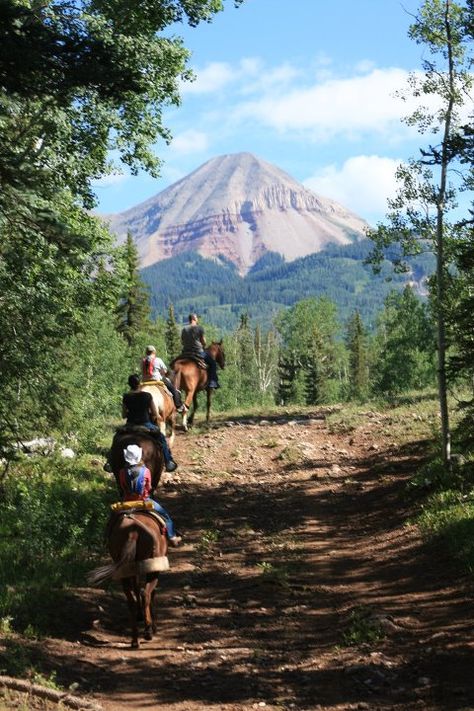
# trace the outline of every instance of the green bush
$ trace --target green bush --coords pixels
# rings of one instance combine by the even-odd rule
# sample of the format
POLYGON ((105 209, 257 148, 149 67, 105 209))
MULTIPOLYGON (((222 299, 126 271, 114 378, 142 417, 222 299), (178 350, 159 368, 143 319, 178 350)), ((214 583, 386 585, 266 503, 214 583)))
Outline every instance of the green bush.
POLYGON ((0 618, 13 618, 13 627, 17 628, 19 619, 34 626, 39 612, 35 601, 38 596, 46 596, 49 602, 54 598, 53 589, 64 589, 72 585, 83 585, 86 573, 93 566, 104 549, 103 536, 109 509, 108 504, 117 497, 112 483, 99 464, 93 467, 84 459, 74 461, 42 457, 33 459, 15 467, 5 483, 0 508, 0 578, 4 584, 0 591, 0 618))

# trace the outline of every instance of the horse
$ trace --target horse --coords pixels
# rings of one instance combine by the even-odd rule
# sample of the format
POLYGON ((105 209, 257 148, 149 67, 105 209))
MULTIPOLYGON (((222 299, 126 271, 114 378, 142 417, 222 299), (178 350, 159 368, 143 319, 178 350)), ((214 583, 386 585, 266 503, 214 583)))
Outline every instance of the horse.
POLYGON ((128 605, 131 625, 131 648, 139 649, 138 628, 139 618, 144 620, 144 639, 151 640, 156 632, 156 613, 154 605, 155 592, 158 581, 158 573, 169 569, 165 523, 155 513, 138 507, 112 512, 107 528, 107 537, 108 547, 113 563, 98 567, 88 575, 88 583, 96 585, 111 578, 121 581, 128 605))
POLYGON ((152 490, 156 489, 159 483, 164 467, 164 458, 161 446, 148 429, 138 426, 133 427, 129 426, 125 426, 117 431, 113 439, 109 459, 111 468, 116 480, 119 489, 119 473, 121 469, 128 466, 124 460, 123 451, 128 445, 135 444, 141 447, 143 462, 151 472, 152 486, 152 490))
MULTIPOLYGON (((184 430, 188 432, 188 425, 192 425, 198 406, 197 395, 199 391, 206 390, 207 396, 206 422, 209 423, 210 417, 211 400, 213 388, 207 388, 208 376, 208 370, 200 367, 197 362, 184 356, 180 356, 174 362, 173 368, 175 373, 175 388, 185 391, 185 403, 189 411, 191 403, 193 404, 193 411, 188 416, 188 410, 184 413, 182 421, 184 430)), ((222 370, 225 366, 225 356, 222 341, 217 342, 213 342, 206 350, 216 361, 222 370)))
POLYGON ((177 411, 172 396, 165 389, 165 384, 161 381, 150 381, 140 384, 140 390, 151 394, 160 418, 158 424, 163 434, 167 436, 167 428, 169 435, 169 447, 173 445, 175 435, 176 417, 177 411))

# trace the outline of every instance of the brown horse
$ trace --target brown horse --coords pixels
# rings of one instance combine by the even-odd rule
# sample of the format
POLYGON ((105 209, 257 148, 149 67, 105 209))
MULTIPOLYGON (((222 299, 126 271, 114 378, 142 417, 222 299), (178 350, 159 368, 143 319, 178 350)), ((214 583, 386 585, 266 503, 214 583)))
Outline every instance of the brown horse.
POLYGON ((165 436, 169 433, 169 447, 173 445, 175 433, 176 417, 177 411, 173 399, 164 386, 163 381, 154 381, 150 382, 141 383, 140 390, 151 394, 160 418, 158 425, 165 436))
MULTIPOLYGON (((192 425, 193 420, 198 407, 197 393, 206 389, 207 398, 206 422, 209 423, 210 417, 211 400, 213 389, 207 387, 208 377, 208 373, 207 369, 202 368, 193 360, 180 357, 174 361, 173 367, 175 374, 175 388, 185 391, 185 403, 188 409, 193 403, 193 409, 190 415, 186 412, 183 416, 183 429, 188 432, 188 425, 192 425)), ((222 341, 217 342, 213 342, 206 350, 216 361, 223 370, 225 366, 225 356, 222 341)))
POLYGON ((113 439, 110 454, 110 464, 118 486, 118 479, 120 470, 128 465, 124 462, 123 451, 128 445, 135 444, 142 448, 143 456, 143 462, 151 472, 152 486, 153 491, 158 486, 164 467, 164 459, 161 446, 146 428, 138 427, 124 427, 117 432, 113 439))
POLYGON ((131 624, 131 648, 139 648, 138 631, 138 620, 143 618, 145 626, 144 639, 151 640, 156 630, 156 616, 154 606, 154 600, 158 577, 158 573, 169 569, 167 554, 167 542, 165 524, 151 511, 137 508, 112 513, 107 530, 108 547, 113 563, 97 568, 88 575, 89 584, 98 584, 110 578, 121 580, 128 605, 131 624))

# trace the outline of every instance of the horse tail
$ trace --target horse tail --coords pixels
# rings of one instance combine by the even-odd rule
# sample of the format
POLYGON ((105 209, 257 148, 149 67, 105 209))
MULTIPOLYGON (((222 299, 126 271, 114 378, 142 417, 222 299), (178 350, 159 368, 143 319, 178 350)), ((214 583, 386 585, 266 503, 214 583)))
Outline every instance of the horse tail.
POLYGON ((119 560, 116 562, 98 567, 91 571, 87 576, 87 581, 89 585, 96 586, 113 577, 114 575, 122 566, 129 565, 135 561, 136 553, 136 548, 138 537, 138 532, 135 530, 131 530, 124 546, 122 554, 119 560))
POLYGON ((179 369, 177 370, 175 370, 174 383, 175 388, 179 391, 181 388, 180 389, 181 379, 181 370, 179 369))

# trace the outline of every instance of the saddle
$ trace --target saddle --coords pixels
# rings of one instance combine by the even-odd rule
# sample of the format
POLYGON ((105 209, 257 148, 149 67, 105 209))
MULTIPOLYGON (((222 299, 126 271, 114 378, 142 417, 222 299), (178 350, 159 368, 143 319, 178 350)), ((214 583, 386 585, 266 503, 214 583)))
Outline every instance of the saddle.
POLYGON ((165 395, 166 395, 172 398, 172 394, 169 390, 165 383, 162 381, 154 380, 151 380, 147 381, 143 381, 141 382, 141 386, 155 386, 161 389, 165 395))
POLYGON ((153 439, 154 439, 153 434, 157 434, 144 425, 136 425, 126 424, 120 426, 116 428, 115 433, 116 435, 135 434, 146 435, 153 439))
POLYGON ((183 352, 169 364, 172 369, 178 361, 189 360, 193 362, 200 368, 204 370, 208 370, 208 366, 206 362, 196 354, 183 352))
POLYGON ((106 538, 109 536, 114 526, 125 515, 129 516, 135 513, 144 514, 156 520, 162 533, 166 533, 166 521, 159 513, 154 510, 152 501, 129 501, 127 502, 116 502, 110 505, 111 511, 109 519, 106 528, 106 538))

